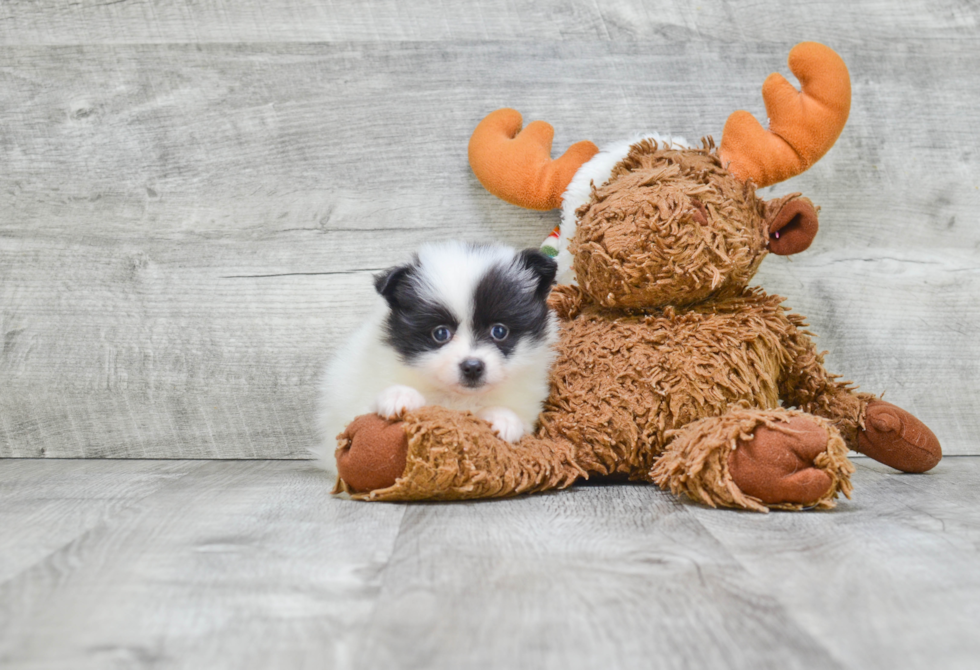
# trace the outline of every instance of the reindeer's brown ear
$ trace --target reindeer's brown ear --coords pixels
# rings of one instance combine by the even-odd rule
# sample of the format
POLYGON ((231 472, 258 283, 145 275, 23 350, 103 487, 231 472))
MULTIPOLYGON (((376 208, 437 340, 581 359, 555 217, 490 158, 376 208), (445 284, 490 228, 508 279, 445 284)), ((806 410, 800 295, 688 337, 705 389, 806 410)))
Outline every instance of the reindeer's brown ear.
POLYGON ((817 209, 809 199, 793 194, 768 203, 767 227, 769 238, 768 248, 770 252, 779 255, 790 255, 804 251, 810 246, 818 231, 817 209))

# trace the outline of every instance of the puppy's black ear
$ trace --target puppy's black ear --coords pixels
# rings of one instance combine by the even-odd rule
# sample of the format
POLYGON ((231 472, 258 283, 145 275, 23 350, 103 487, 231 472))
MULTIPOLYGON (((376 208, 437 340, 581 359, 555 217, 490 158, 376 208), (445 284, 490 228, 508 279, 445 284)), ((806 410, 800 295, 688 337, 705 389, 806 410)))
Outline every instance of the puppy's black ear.
POLYGON ((537 277, 538 281, 535 294, 538 299, 545 299, 548 295, 557 275, 557 262, 538 249, 532 248, 520 251, 518 255, 518 264, 531 271, 537 277))
POLYGON ((398 307, 397 295, 397 291, 399 287, 409 275, 413 266, 409 265, 403 265, 390 268, 374 276, 374 282, 376 291, 385 299, 391 308, 398 307))

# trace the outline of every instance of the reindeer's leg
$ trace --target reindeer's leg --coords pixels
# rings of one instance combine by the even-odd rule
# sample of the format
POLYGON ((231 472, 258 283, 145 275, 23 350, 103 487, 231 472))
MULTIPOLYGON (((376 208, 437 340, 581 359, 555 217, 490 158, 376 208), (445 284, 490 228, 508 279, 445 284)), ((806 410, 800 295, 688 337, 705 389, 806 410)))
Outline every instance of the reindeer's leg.
POLYGON ((910 413, 871 394, 859 393, 847 382, 838 381, 838 377, 827 372, 823 363, 823 354, 817 352, 800 318, 790 315, 794 327, 788 332, 788 349, 792 359, 780 382, 780 396, 785 404, 828 419, 838 428, 848 447, 892 467, 907 472, 924 472, 937 465, 942 455, 940 442, 927 426, 910 413))
POLYGON ((735 409, 720 417, 711 417, 694 422, 677 431, 651 471, 651 478, 662 487, 712 506, 722 506, 764 511, 769 508, 798 509, 806 507, 830 508, 839 493, 849 495, 851 487, 849 478, 854 469, 846 457, 847 449, 837 429, 827 420, 793 410, 735 409))
POLYGON ((365 415, 354 420, 343 434, 337 453, 339 477, 337 489, 348 492, 355 498, 371 500, 445 500, 502 497, 566 487, 585 474, 574 460, 574 450, 569 442, 526 436, 517 443, 509 443, 497 437, 488 423, 470 414, 437 407, 425 407, 406 414, 402 421, 392 422, 373 415, 365 415))

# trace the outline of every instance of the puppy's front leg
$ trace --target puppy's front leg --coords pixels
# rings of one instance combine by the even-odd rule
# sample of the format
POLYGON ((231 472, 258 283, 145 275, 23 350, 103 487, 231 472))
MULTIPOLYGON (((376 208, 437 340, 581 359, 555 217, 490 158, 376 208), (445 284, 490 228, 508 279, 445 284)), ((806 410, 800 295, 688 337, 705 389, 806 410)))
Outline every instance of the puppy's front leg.
POLYGON ((391 385, 378 395, 374 403, 373 411, 384 418, 391 419, 396 418, 404 412, 418 409, 426 405, 426 401, 423 395, 415 389, 404 385, 391 385))
POLYGON ((479 418, 490 423, 493 430, 500 438, 508 442, 517 442, 526 432, 524 424, 515 412, 505 407, 489 407, 480 409, 476 414, 479 418))

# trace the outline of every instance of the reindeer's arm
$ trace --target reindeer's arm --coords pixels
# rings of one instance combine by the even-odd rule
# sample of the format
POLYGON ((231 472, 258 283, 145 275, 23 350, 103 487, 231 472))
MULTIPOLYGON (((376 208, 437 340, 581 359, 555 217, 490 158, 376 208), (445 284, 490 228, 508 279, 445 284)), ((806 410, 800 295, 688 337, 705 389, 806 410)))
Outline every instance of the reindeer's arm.
POLYGON ((789 363, 784 369, 779 384, 780 397, 785 404, 798 407, 804 411, 828 419, 838 428, 848 447, 887 465, 906 472, 924 472, 935 466, 943 455, 937 438, 925 424, 906 410, 886 402, 871 394, 857 392, 850 382, 842 382, 837 375, 830 374, 824 367, 823 353, 818 353, 811 339, 803 318, 797 315, 785 314, 790 326, 786 332, 784 344, 789 355, 789 363))
POLYGON ((787 312, 786 317, 789 323, 783 344, 789 356, 789 362, 779 380, 779 395, 785 404, 828 419, 838 428, 849 448, 856 450, 858 431, 864 428, 865 411, 869 402, 877 398, 873 394, 858 393, 850 382, 839 381, 839 376, 829 373, 824 366, 824 353, 817 351, 803 317, 787 312))
POLYGON ((535 435, 526 435, 517 443, 506 442, 495 435, 490 424, 469 413, 431 406, 404 414, 401 421, 390 421, 372 414, 355 418, 339 437, 341 445, 337 452, 339 478, 335 492, 343 491, 358 499, 383 501, 450 500, 504 497, 568 487, 587 473, 575 462, 575 449, 568 441, 543 439, 535 435))

